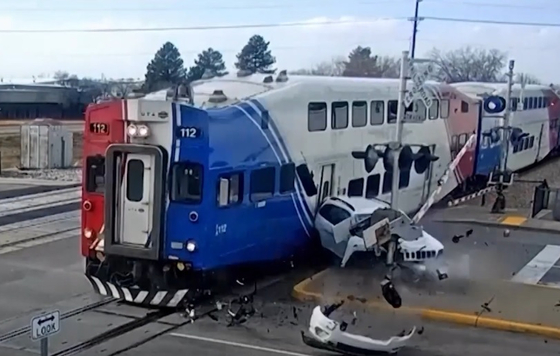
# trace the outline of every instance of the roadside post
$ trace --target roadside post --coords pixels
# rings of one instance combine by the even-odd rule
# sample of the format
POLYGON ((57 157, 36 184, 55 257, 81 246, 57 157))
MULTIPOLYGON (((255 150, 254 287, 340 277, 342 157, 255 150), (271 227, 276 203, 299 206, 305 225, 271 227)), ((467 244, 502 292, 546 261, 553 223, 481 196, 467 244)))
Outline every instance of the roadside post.
POLYGON ((48 356, 49 352, 49 337, 60 332, 60 311, 55 311, 39 315, 32 318, 31 323, 31 339, 34 341, 40 341, 40 346, 41 356, 48 356))

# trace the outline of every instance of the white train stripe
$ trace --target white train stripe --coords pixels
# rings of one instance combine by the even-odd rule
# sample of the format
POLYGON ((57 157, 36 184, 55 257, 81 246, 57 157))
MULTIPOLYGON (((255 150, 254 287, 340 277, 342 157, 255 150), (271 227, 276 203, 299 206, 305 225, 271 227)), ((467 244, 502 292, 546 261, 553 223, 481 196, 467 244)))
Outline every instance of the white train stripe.
POLYGON ((134 300, 134 304, 135 303, 139 304, 144 302, 149 293, 146 291, 140 291, 134 300))
MULTIPOLYGON (((244 109, 237 105, 233 106, 241 111, 257 128, 261 133, 263 137, 264 137, 276 158, 279 164, 283 164, 284 162, 280 157, 275 148, 272 144, 270 140, 261 127, 261 125, 244 109)), ((307 227, 299 210, 295 199, 292 199, 299 219, 307 234, 310 234, 307 227)), ((305 210, 302 205, 303 210, 305 214, 305 210)))
POLYGON ((115 285, 114 285, 111 283, 106 283, 110 290, 113 297, 117 298, 121 298, 120 297, 118 290, 115 285))
MULTIPOLYGON (((311 217, 310 217, 306 208, 308 205, 305 200, 305 196, 303 195, 299 186, 296 181, 295 188, 297 192, 297 197, 302 208, 304 214, 310 226, 313 226, 313 222, 311 217)), ((281 135, 276 133, 273 127, 273 125, 269 125, 269 130, 279 149, 286 163, 291 161, 290 160, 281 143, 278 136, 281 135)), ((245 102, 253 109, 260 119, 262 119, 262 112, 254 103, 249 101, 250 102, 245 102)), ((264 131, 261 128, 261 132, 265 135, 264 131)), ((272 121, 273 119, 271 116, 270 118, 272 121)), ((288 149, 286 146, 286 150, 288 149)), ((299 176, 297 179, 299 180, 299 176)))
POLYGON ((155 296, 150 302, 151 305, 159 305, 163 300, 168 293, 169 292, 163 291, 158 291, 155 296))
POLYGON ((560 259, 560 246, 556 245, 547 245, 528 263, 512 278, 513 282, 528 284, 537 284, 551 269, 560 259))
POLYGON ((171 307, 176 307, 183 299, 186 295, 188 291, 189 290, 181 290, 177 292, 176 292, 174 296, 169 302, 167 305, 171 307))
POLYGON ((101 281, 97 278, 95 277, 91 277, 91 278, 95 284, 96 287, 99 292, 99 294, 104 295, 108 295, 108 293, 105 287, 101 281))
POLYGON ((122 288, 123 293, 124 297, 125 300, 129 302, 133 302, 133 298, 131 293, 128 288, 122 288))

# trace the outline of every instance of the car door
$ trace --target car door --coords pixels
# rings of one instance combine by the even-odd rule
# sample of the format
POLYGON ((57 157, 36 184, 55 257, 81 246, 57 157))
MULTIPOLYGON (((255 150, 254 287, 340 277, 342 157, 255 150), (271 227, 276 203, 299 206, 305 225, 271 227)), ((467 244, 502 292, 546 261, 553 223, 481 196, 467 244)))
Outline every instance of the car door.
POLYGON ((350 226, 351 219, 351 213, 348 211, 342 208, 332 204, 326 203, 319 210, 316 222, 316 227, 320 236, 321 242, 323 247, 331 251, 342 258, 346 245, 348 237, 348 230, 350 226))

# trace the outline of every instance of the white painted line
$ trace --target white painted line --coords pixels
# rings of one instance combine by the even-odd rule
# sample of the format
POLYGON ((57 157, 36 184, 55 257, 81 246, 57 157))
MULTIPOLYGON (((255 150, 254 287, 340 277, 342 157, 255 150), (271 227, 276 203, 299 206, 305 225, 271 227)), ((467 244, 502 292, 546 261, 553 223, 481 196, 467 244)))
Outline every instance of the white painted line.
POLYGON ((266 352, 285 355, 294 356, 312 356, 309 354, 305 354, 278 349, 271 348, 248 344, 217 339, 199 336, 189 335, 177 333, 170 333, 171 336, 195 340, 224 345, 232 346, 240 348, 248 349, 266 352))
POLYGON ((42 239, 40 239, 18 243, 18 244, 2 248, 0 248, 0 255, 9 253, 36 246, 64 239, 75 238, 79 237, 80 232, 80 228, 70 231, 65 232, 42 239))
POLYGON ((71 188, 66 188, 54 191, 45 192, 33 194, 17 196, 10 198, 0 199, 0 203, 4 204, 6 203, 10 203, 18 201, 26 201, 49 196, 58 195, 75 191, 81 191, 81 187, 73 187, 71 188))
POLYGON ((560 259, 560 246, 556 245, 547 245, 526 265, 512 278, 513 282, 528 284, 537 284, 546 274, 560 259))
POLYGON ((79 209, 74 211, 68 212, 32 219, 18 222, 4 225, 0 227, 0 236, 4 233, 27 228, 34 228, 50 224, 54 222, 61 222, 73 219, 79 219, 81 211, 79 209))
POLYGON ((34 199, 30 201, 18 201, 11 203, 5 203, 0 201, 0 217, 7 216, 39 209, 53 207, 81 201, 81 192, 77 191, 73 192, 50 196, 42 198, 34 199))

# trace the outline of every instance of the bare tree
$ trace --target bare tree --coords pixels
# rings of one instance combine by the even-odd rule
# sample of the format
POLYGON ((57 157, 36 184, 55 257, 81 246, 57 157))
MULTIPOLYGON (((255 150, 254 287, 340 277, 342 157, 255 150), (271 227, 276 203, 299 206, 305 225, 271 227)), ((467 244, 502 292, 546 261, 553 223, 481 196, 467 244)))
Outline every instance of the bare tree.
POLYGON ((387 56, 382 56, 377 58, 376 64, 381 78, 399 78, 400 74, 400 61, 393 57, 387 56))
POLYGON ((344 71, 345 66, 344 65, 345 57, 334 57, 329 61, 325 61, 318 64, 313 68, 309 69, 301 69, 291 72, 291 74, 300 75, 330 76, 341 76, 344 71))
POLYGON ((506 63, 506 53, 500 51, 496 49, 484 50, 486 49, 476 49, 469 46, 447 52, 441 52, 440 50, 434 49, 429 52, 428 56, 438 64, 437 80, 443 81, 451 83, 456 82, 474 81, 485 82, 497 82, 501 79, 501 75, 506 63))
POLYGON ((541 84, 541 81, 533 75, 526 73, 517 73, 514 78, 515 83, 526 84, 541 84))
POLYGON ((67 71, 59 70, 55 72, 53 77, 55 77, 53 78, 59 81, 62 81, 67 79, 71 76, 70 75, 67 71))

